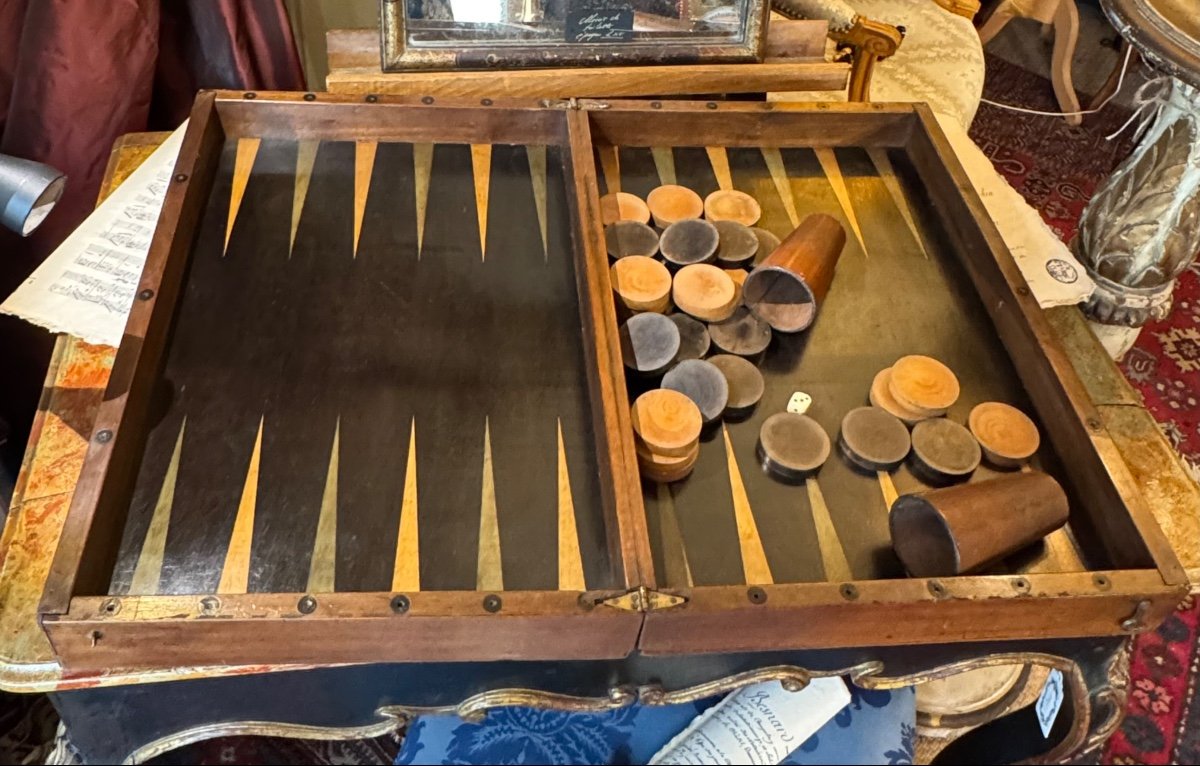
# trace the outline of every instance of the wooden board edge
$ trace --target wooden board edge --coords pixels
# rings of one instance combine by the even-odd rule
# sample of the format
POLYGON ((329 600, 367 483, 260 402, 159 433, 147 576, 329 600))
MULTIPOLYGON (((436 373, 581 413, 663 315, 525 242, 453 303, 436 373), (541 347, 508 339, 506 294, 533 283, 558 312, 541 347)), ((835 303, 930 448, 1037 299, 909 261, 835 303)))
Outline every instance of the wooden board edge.
POLYGON ((137 419, 127 419, 126 404, 132 400, 143 405, 161 359, 192 241, 192 236, 175 237, 178 231, 193 232, 205 203, 216 166, 223 134, 214 109, 215 94, 206 91, 197 97, 159 220, 147 256, 146 263, 104 397, 99 408, 82 469, 62 531, 39 606, 39 614, 60 614, 66 611, 79 580, 97 576, 108 556, 86 556, 120 533, 121 524, 94 524, 102 504, 129 488, 113 480, 113 469, 132 472, 142 437, 137 419), (98 527, 102 534, 93 536, 98 527))
POLYGON ((507 592, 499 594, 427 591, 408 594, 405 609, 393 608, 391 593, 299 594, 254 594, 231 596, 90 597, 73 599, 71 613, 45 617, 44 626, 57 656, 68 673, 179 666, 328 664, 358 662, 461 661, 621 659, 633 652, 643 619, 640 613, 582 604, 576 594, 555 592, 507 592), (490 595, 500 595, 500 607, 492 612, 483 602, 490 595), (311 606, 300 603, 311 598, 311 606))
POLYGON ((824 148, 874 146, 893 148, 905 147, 917 122, 915 104, 857 104, 702 101, 582 100, 578 105, 592 116, 593 137, 596 143, 624 146, 712 146, 763 148, 824 148))
POLYGON ((1185 586, 1163 584, 1157 570, 1128 570, 1105 572, 1005 577, 773 585, 752 597, 745 586, 703 586, 690 590, 686 606, 647 613, 638 650, 647 655, 690 653, 812 649, 1124 635, 1151 630, 1168 617, 1188 592, 1185 586))
POLYGON ((377 68, 363 66, 334 69, 327 75, 326 86, 330 93, 363 96, 368 94, 476 98, 507 97, 562 99, 571 98, 633 98, 663 95, 682 96, 715 93, 752 93, 845 90, 851 69, 847 63, 803 60, 758 63, 673 65, 646 67, 591 67, 494 71, 422 71, 386 74, 377 68))
POLYGON ((597 437, 602 474, 610 480, 601 482, 604 503, 610 544, 616 541, 626 587, 654 587, 654 575, 649 538, 633 441, 633 431, 624 379, 624 372, 599 206, 599 193, 588 115, 584 110, 567 111, 570 172, 572 176, 574 193, 570 198, 577 265, 577 271, 585 343, 592 386, 591 399, 598 424, 597 437))
MULTIPOLYGON (((921 129, 913 131, 908 150, 931 196, 948 183, 953 190, 943 190, 940 200, 952 238, 967 240, 971 234, 965 227, 972 227, 987 241, 987 248, 960 246, 956 248, 1006 349, 1043 422, 1062 461, 1074 471, 1090 471, 1092 481, 1075 481, 1075 489, 1085 500, 1083 511, 1099 530, 1115 521, 1109 516, 1114 501, 1123 506, 1166 584, 1179 586, 1189 581, 1183 568, 1136 485, 1077 372, 932 113, 926 105, 917 105, 916 115, 921 129), (1023 345, 1040 347, 1041 353, 1028 356, 1011 350, 1023 345), (945 172, 943 183, 929 183, 938 171, 945 172), (951 205, 964 206, 967 215, 957 216, 951 205), (932 154, 932 158, 922 163, 923 154, 932 154)), ((1118 566, 1130 565, 1122 557, 1122 546, 1110 537, 1106 546, 1118 566)))

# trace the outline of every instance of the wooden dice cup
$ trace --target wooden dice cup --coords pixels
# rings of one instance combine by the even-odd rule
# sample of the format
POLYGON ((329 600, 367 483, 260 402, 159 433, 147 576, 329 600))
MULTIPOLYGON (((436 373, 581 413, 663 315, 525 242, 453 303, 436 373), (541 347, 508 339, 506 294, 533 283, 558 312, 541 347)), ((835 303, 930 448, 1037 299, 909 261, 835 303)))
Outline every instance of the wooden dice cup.
POLYGON ((748 308, 779 332, 799 332, 810 326, 830 287, 846 238, 844 230, 837 220, 825 214, 814 214, 807 217, 747 278, 743 288, 743 299, 748 308))
POLYGON ((1069 511, 1067 497, 1056 480, 1041 472, 1031 472, 901 496, 892 507, 889 519, 893 547, 909 573, 916 577, 952 576, 977 571, 1044 537, 1067 523, 1069 511))

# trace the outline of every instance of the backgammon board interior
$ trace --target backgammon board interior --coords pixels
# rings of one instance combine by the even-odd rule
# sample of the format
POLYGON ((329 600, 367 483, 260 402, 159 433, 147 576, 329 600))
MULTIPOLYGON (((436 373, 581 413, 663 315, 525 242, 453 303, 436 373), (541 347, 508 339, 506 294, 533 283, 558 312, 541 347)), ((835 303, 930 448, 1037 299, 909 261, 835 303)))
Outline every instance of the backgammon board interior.
POLYGON ((208 206, 202 217, 157 399, 162 414, 149 432, 109 593, 113 595, 444 590, 580 590, 617 587, 603 526, 561 147, 540 145, 266 140, 244 138, 225 144, 208 206), (560 573, 558 537, 561 527, 574 541, 560 573))
MULTIPOLYGON (((749 192, 764 210, 758 225, 783 239, 810 213, 826 213, 846 221, 849 238, 818 320, 807 333, 775 333, 761 365, 766 391, 750 416, 705 432, 697 468, 687 480, 668 485, 642 483, 660 586, 687 588, 697 585, 873 580, 906 576, 890 547, 887 506, 877 477, 857 471, 837 450, 820 470, 818 480, 794 487, 770 477, 760 466, 754 450, 763 420, 785 409, 793 393, 803 391, 814 399, 809 413, 835 439, 844 413, 868 403, 868 391, 875 373, 907 354, 933 355, 958 372, 963 392, 947 417, 963 424, 975 403, 1005 400, 1033 413, 1026 393, 969 278, 932 220, 917 223, 922 205, 909 192, 885 150, 859 148, 659 147, 623 146, 599 150, 601 191, 626 191, 642 196, 660 184, 679 183, 704 197, 720 188, 749 192), (845 556, 823 556, 819 540, 824 534, 845 556)), ((1103 549, 1081 548, 1064 531, 998 569, 996 573, 1063 572, 1111 566, 1103 549)), ((931 489, 903 463, 891 478, 899 494, 931 489)), ((1047 443, 1031 462, 1039 469, 1061 474, 1053 449, 1047 443)), ((984 481, 1004 473, 981 464, 970 481, 984 481)), ((643 390, 642 382, 630 376, 630 400, 643 390)))
MULTIPOLYGON (((923 107, 863 105, 782 108, 768 104, 661 102, 439 102, 432 99, 206 92, 198 100, 42 605, 43 624, 64 666, 84 668, 221 663, 618 658, 643 654, 826 647, 1117 633, 1132 611, 1148 625, 1175 605, 1181 572, 1011 259, 928 113, 923 107), (749 192, 763 207, 761 225, 782 239, 810 212, 830 213, 847 224, 848 244, 813 328, 793 336, 776 333, 763 364, 766 392, 750 417, 707 430, 693 475, 667 486, 639 482, 628 405, 646 384, 626 384, 599 211, 599 195, 619 189, 643 196, 662 183, 749 192), (963 393, 949 416, 961 422, 978 401, 1005 400, 1036 416, 1045 438, 1033 463, 1062 481, 1071 498, 1071 527, 983 576, 909 579, 891 551, 881 481, 854 472, 835 450, 815 481, 789 487, 766 476, 754 455, 759 425, 799 390, 813 396, 812 414, 833 438, 844 413, 865 403, 873 375, 907 353, 936 355, 959 373, 963 393)), ((903 467, 892 478, 901 494, 924 486, 903 467)))

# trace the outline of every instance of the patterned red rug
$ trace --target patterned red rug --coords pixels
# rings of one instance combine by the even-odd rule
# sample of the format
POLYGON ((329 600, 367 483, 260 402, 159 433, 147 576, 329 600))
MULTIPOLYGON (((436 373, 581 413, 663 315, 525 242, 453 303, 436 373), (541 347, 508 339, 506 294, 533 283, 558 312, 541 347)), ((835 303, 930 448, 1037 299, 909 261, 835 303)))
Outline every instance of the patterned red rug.
MULTIPOLYGON (((1124 123, 1130 112, 1114 107, 1086 118, 1082 126, 1072 128, 1059 118, 1026 115, 983 105, 970 133, 1000 171, 1064 240, 1071 241, 1083 208, 1097 186, 1133 148, 1130 133, 1111 141, 1104 138, 1124 123)), ((1124 722, 1104 751, 1102 763, 1124 764, 1200 763, 1200 703, 1195 692, 1200 662, 1197 645, 1200 610, 1191 598, 1159 630, 1136 639, 1131 665, 1130 695, 1124 722)), ((1195 265, 1178 280, 1173 313, 1164 321, 1148 325, 1120 365, 1167 436, 1197 476, 1200 463, 1200 267, 1195 265)), ((988 57, 985 98, 1047 111, 1057 108, 1049 81, 994 57, 988 57)))

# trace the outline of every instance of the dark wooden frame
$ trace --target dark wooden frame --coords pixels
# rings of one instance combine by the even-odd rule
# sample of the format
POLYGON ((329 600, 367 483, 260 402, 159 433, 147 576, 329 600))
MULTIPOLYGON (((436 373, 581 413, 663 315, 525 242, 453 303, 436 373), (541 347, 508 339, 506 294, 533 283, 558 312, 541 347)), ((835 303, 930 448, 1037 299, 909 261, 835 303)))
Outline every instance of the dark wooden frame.
POLYGON ((488 106, 411 98, 202 93, 197 101, 130 318, 40 608, 44 628, 66 669, 222 664, 617 658, 629 655, 815 648, 1120 634, 1148 629, 1166 617, 1187 591, 1185 575, 1037 303, 927 107, 910 105, 802 105, 664 102, 496 103, 488 106), (575 190, 572 211, 580 299, 594 408, 608 542, 622 591, 504 591, 500 611, 485 610, 482 591, 409 592, 407 610, 393 610, 393 593, 280 594, 105 597, 103 593, 145 434, 147 395, 160 370, 199 212, 208 196, 222 141, 242 136, 473 142, 549 142, 567 146, 566 175, 575 190), (1050 574, 737 586, 701 586, 669 594, 658 591, 636 465, 601 224, 593 143, 629 146, 696 145, 807 147, 876 146, 903 150, 948 233, 1060 457, 1076 497, 1071 526, 1095 540, 1118 569, 1050 574))
MULTIPOLYGON (((747 4, 745 40, 737 44, 699 44, 683 38, 658 40, 646 43, 616 43, 605 45, 588 45, 569 43, 549 45, 544 41, 536 41, 527 46, 513 45, 495 46, 482 42, 474 46, 459 48, 432 48, 410 49, 405 46, 405 2, 396 0, 380 0, 381 67, 384 72, 399 72, 415 70, 447 70, 541 68, 561 66, 601 66, 685 63, 723 64, 762 61, 765 49, 770 8, 768 0, 739 0, 747 4)), ((554 77, 553 71, 546 71, 545 77, 554 77)))

